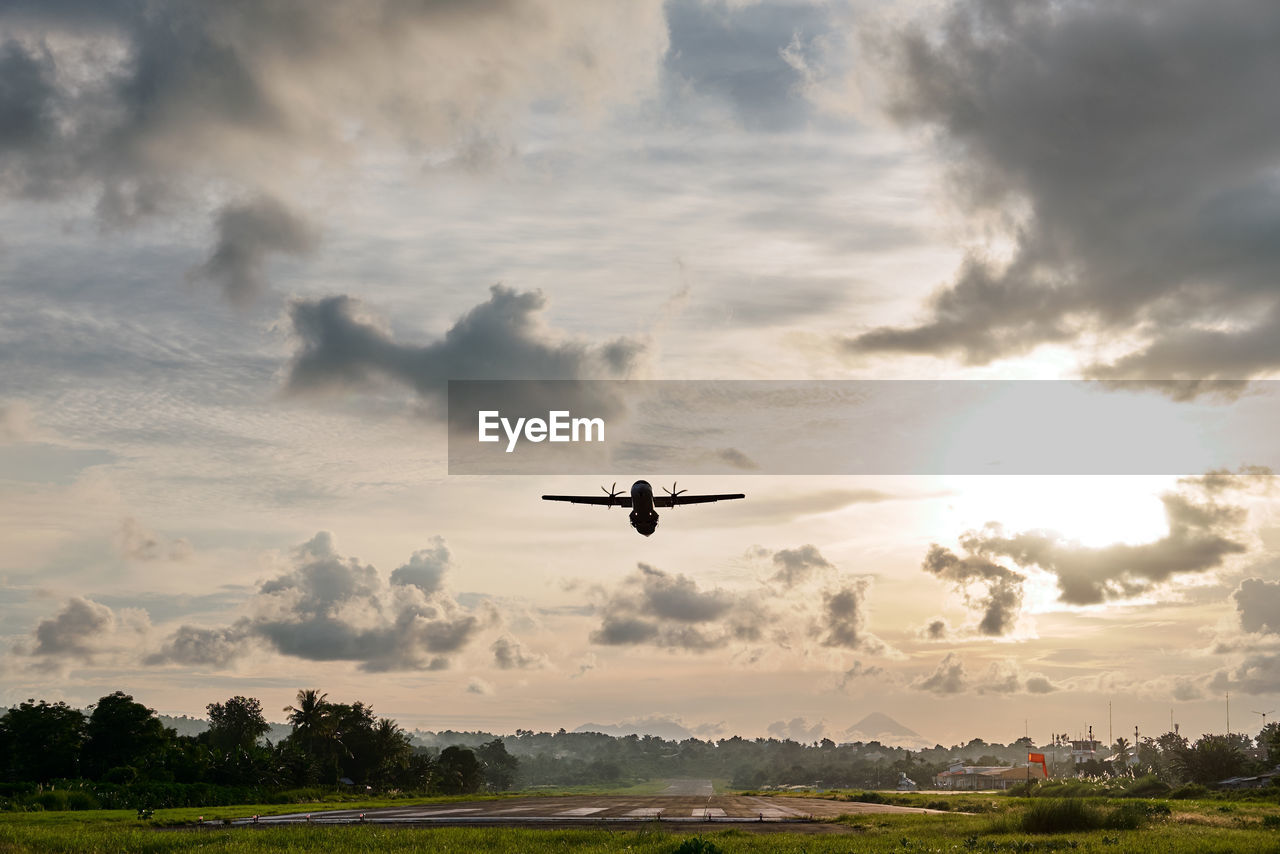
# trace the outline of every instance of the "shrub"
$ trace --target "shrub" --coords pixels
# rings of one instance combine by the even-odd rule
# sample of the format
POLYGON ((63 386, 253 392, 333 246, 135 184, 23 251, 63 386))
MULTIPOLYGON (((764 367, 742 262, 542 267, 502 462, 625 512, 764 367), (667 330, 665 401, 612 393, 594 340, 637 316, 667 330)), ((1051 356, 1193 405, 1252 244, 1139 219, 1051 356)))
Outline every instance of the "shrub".
POLYGON ((1169 794, 1171 787, 1154 775, 1147 775, 1133 780, 1124 788, 1123 796, 1130 797, 1162 797, 1169 794))
POLYGON ((723 854, 722 849, 714 843, 699 836, 693 836, 685 839, 676 847, 672 850, 671 854, 723 854))
POLYGON ((935 800, 926 803, 924 808, 942 811, 949 811, 951 808, 951 803, 946 800, 935 800))
POLYGON ((1209 791, 1205 786, 1194 783, 1188 783, 1176 789, 1169 793, 1168 797, 1172 799, 1192 799, 1201 798, 1207 795, 1209 791))
POLYGON ((1055 798, 1034 800, 1017 822, 1022 831, 1030 833, 1056 833, 1094 830, 1104 826, 1103 818, 1099 810, 1078 798, 1055 798))
POLYGON ((66 808, 70 810, 95 810, 100 808, 100 804, 96 798, 90 793, 85 791, 74 790, 66 793, 66 808))

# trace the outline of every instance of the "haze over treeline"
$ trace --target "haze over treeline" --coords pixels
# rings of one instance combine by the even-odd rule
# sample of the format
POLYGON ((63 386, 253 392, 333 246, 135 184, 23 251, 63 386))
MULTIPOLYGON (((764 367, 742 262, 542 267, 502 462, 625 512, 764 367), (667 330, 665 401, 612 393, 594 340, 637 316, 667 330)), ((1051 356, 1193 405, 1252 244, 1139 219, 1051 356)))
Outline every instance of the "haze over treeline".
POLYGON ((288 800, 314 793, 316 787, 451 794, 581 785, 612 787, 656 779, 699 777, 720 780, 737 789, 797 786, 827 788, 892 788, 904 777, 928 788, 936 774, 958 761, 980 765, 1025 764, 1029 751, 1049 752, 1055 775, 1151 775, 1162 784, 1208 783, 1280 762, 1280 725, 1269 723, 1255 740, 1246 735, 1204 736, 1194 743, 1173 732, 1133 744, 1122 738, 1099 756, 1114 754, 1115 760, 1072 765, 1066 751, 1022 737, 1003 745, 976 738, 962 744, 913 750, 872 741, 839 744, 826 738, 803 743, 789 738, 666 739, 651 735, 614 736, 597 732, 537 732, 521 729, 508 736, 476 731, 417 732, 415 737, 362 701, 341 702, 316 689, 303 689, 288 708, 288 734, 273 741, 281 726, 268 724, 259 700, 243 695, 208 704, 209 720, 180 719, 188 733, 180 734, 153 711, 120 690, 103 697, 84 712, 60 702, 27 700, 0 716, 0 799, 20 803, 45 787, 77 793, 78 801, 59 801, 62 808, 205 805, 268 797, 288 800))

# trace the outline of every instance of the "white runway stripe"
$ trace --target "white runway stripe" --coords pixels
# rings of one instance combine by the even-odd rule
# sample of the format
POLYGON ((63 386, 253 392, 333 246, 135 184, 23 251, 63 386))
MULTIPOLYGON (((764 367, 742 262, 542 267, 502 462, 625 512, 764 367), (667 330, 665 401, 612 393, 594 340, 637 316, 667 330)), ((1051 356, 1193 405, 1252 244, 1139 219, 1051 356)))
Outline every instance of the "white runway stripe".
POLYGON ((631 811, 627 813, 627 816, 634 817, 657 817, 664 811, 663 808, 639 808, 631 811))
POLYGON ((703 809, 697 809, 692 812, 690 816, 699 818, 704 817, 721 818, 727 816, 723 808, 705 808, 703 809))
POLYGON ((585 816, 604 811, 607 807, 582 807, 556 813, 557 816, 585 816))
POLYGON ((495 814, 503 814, 529 811, 538 808, 534 806, 519 806, 517 807, 512 807, 494 811, 495 814))
POLYGON ((474 812, 481 811, 482 808, 477 807, 475 808, 459 808, 440 810, 436 810, 428 812, 424 812, 416 814, 419 817, 428 817, 432 816, 474 812))

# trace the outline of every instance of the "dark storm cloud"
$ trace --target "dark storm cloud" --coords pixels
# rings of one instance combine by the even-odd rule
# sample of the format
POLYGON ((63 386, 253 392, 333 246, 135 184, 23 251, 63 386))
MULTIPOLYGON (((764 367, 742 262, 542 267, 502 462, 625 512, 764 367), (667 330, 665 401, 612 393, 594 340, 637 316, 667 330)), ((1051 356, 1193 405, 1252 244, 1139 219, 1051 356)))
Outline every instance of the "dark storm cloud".
MULTIPOLYGON (((204 207, 208 197, 282 195, 295 205, 315 166, 347 168, 354 146, 387 143, 412 151, 453 150, 498 132, 540 99, 585 106, 636 95, 654 87, 667 38, 659 3, 598 4, 542 0, 484 0, 477 2, 378 0, 314 3, 292 0, 263 3, 151 3, 138 1, 15 0, 0 7, 0 193, 27 200, 93 195, 101 222, 122 227, 145 217, 204 207)), ((248 299, 262 287, 262 260, 272 252, 294 252, 307 243, 296 215, 252 206, 248 211, 233 204, 221 214, 219 242, 203 272, 220 283, 232 298, 248 299)))
POLYGON ((293 552, 293 569, 263 583, 250 604, 255 613, 223 629, 200 629, 182 625, 147 662, 210 665, 223 665, 257 646, 312 661, 355 661, 366 671, 435 670, 449 666, 449 655, 466 647, 491 620, 459 606, 456 601, 440 593, 440 577, 432 576, 436 586, 429 590, 419 586, 426 564, 435 559, 441 574, 449 552, 438 539, 435 548, 416 553, 399 579, 384 585, 374 567, 337 554, 330 535, 322 532, 293 552))
POLYGON ((834 569, 832 565, 813 544, 806 544, 793 549, 783 549, 773 553, 772 562, 778 568, 772 578, 788 587, 804 582, 816 571, 834 569))
POLYGON ((1249 578, 1242 581, 1233 596, 1240 619, 1241 628, 1248 632, 1274 634, 1280 635, 1280 582, 1269 581, 1259 578, 1249 578))
MULTIPOLYGON (((941 579, 949 582, 964 596, 966 605, 982 613, 977 629, 982 635, 999 636, 1009 633, 1014 627, 1021 610, 1023 575, 1001 566, 979 555, 972 554, 962 558, 942 546, 933 543, 922 565, 923 569, 941 579), (973 586, 982 588, 982 593, 974 593, 973 586)), ((968 547, 968 540, 962 538, 962 543, 968 547)), ((945 631, 945 622, 940 628, 945 631)))
POLYGON ((94 601, 80 597, 75 597, 68 600, 63 610, 54 617, 40 622, 35 631, 36 645, 32 651, 33 655, 68 655, 74 657, 86 657, 101 649, 102 638, 111 632, 115 624, 115 618, 111 609, 94 601))
POLYGON ((636 571, 627 577, 606 599, 599 609, 601 624, 591 635, 591 642, 604 645, 626 645, 651 644, 661 647, 691 651, 703 651, 723 646, 732 640, 754 641, 760 638, 768 617, 751 599, 719 589, 701 590, 695 581, 682 574, 673 575, 640 562, 636 571))
POLYGON ((1036 567, 1056 575, 1060 601, 1083 606, 1135 596, 1179 574, 1202 572, 1220 567, 1228 557, 1248 551, 1237 535, 1247 516, 1246 508, 1220 501, 1224 491, 1269 489, 1271 477, 1246 468, 1241 475, 1222 472, 1179 480, 1179 490, 1161 495, 1169 530, 1161 539, 1137 545, 1121 543, 1103 547, 1086 547, 1049 531, 1030 531, 1007 536, 999 523, 989 523, 980 530, 967 532, 959 540, 967 554, 963 559, 941 546, 933 545, 924 562, 924 569, 961 586, 974 582, 987 584, 987 596, 974 600, 966 590, 966 603, 985 611, 980 629, 985 634, 1002 634, 1011 628, 1021 606, 1023 576, 995 562, 999 558, 1011 559, 1018 567, 1036 567))
MULTIPOLYGON (((397 343, 376 321, 363 313, 359 301, 347 295, 293 303, 289 314, 300 345, 290 367, 286 389, 294 393, 367 386, 374 379, 389 379, 414 389, 422 397, 439 404, 448 380, 511 379, 538 379, 561 380, 625 377, 645 351, 643 342, 622 337, 596 346, 573 340, 561 340, 540 325, 539 314, 547 302, 540 292, 519 292, 496 284, 490 290, 490 298, 467 312, 436 342, 420 346, 397 343)), ((615 403, 596 399, 594 412, 609 411, 615 403)))
POLYGON ((270 254, 302 255, 314 248, 317 238, 311 225, 279 200, 269 196, 260 196, 246 202, 226 205, 219 213, 217 219, 218 240, 211 256, 204 264, 190 271, 194 277, 212 282, 221 288, 228 299, 237 305, 246 305, 266 290, 265 267, 270 254))
POLYGON ((942 618, 936 618, 928 622, 923 631, 923 636, 929 640, 945 640, 950 636, 951 632, 950 626, 946 620, 942 618))
POLYGON ((1280 6, 1265 0, 1234 0, 1217 4, 1156 0, 1128 3, 955 1, 945 19, 903 33, 889 46, 892 112, 903 123, 933 127, 944 150, 955 157, 957 200, 974 216, 1004 216, 1015 248, 1007 265, 970 254, 951 284, 932 295, 917 326, 872 329, 848 342, 853 350, 955 355, 973 365, 1025 352, 1045 342, 1075 340, 1082 332, 1138 336, 1138 348, 1113 362, 1093 364, 1086 373, 1101 378, 1240 379, 1280 369, 1280 302, 1274 284, 1280 272, 1280 185, 1275 176, 1280 157, 1272 141, 1280 135, 1280 102, 1268 95, 1280 73, 1275 37, 1280 31, 1280 6))

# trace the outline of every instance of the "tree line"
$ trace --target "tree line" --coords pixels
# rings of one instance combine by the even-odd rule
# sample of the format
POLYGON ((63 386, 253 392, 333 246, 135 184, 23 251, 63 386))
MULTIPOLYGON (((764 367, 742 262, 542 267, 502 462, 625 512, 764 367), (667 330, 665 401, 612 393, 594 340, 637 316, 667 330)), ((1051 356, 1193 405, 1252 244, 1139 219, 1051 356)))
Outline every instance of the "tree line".
MULTIPOLYGON (((273 794, 315 786, 351 790, 453 794, 574 785, 614 785, 650 779, 700 777, 727 780, 735 788, 798 786, 892 788, 903 775, 926 787, 951 764, 1006 765, 1025 762, 1028 751, 1052 754, 1053 744, 1037 747, 1030 738, 1017 738, 1006 745, 974 739, 965 744, 911 750, 874 741, 839 744, 827 739, 806 743, 777 738, 665 739, 654 736, 613 736, 592 732, 537 732, 521 729, 506 738, 482 732, 415 733, 418 742, 392 719, 377 716, 368 704, 336 702, 318 690, 306 689, 284 710, 290 733, 274 743, 265 737, 271 730, 258 699, 238 695, 207 706, 208 728, 194 735, 179 735, 150 709, 118 690, 82 711, 61 702, 27 700, 0 716, 0 798, 62 781, 93 781, 92 795, 105 805, 126 801, 144 791, 157 806, 235 802, 234 798, 270 799, 273 794)), ((1173 732, 1132 745, 1122 738, 1112 748, 1118 760, 1072 765, 1061 749, 1052 775, 1152 775, 1169 785, 1207 783, 1271 768, 1280 762, 1280 726, 1272 722, 1257 737, 1206 735, 1193 742, 1173 732)))
POLYGON ((284 709, 292 731, 276 744, 262 738, 270 729, 259 700, 239 695, 207 706, 209 728, 197 735, 181 735, 164 725, 155 712, 120 690, 101 698, 85 712, 61 702, 26 700, 0 716, 0 783, 17 792, 25 784, 44 786, 56 781, 92 781, 106 786, 94 791, 111 792, 111 787, 141 788, 156 784, 195 784, 270 790, 322 786, 370 790, 402 789, 431 794, 460 794, 512 788, 518 761, 507 753, 500 737, 475 747, 449 746, 441 750, 413 746, 408 734, 394 720, 378 717, 365 702, 338 703, 316 689, 300 690, 294 704, 284 709))

